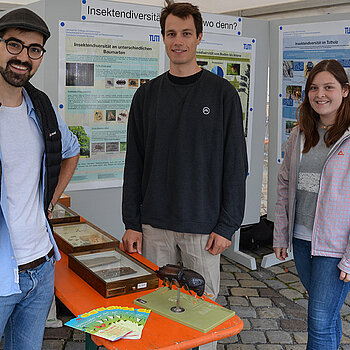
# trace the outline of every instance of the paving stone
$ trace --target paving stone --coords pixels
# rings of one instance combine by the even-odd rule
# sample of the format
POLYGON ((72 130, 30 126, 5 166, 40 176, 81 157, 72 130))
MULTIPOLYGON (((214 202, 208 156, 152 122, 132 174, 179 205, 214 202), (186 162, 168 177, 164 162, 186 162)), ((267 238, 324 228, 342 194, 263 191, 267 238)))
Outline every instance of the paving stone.
POLYGON ((68 326, 62 326, 64 327, 56 328, 45 328, 44 337, 44 339, 68 339, 70 338, 73 331, 72 328, 66 327, 68 326))
POLYGON ((256 310, 258 317, 268 319, 277 319, 283 317, 283 313, 282 313, 281 309, 273 307, 269 308, 263 308, 256 310))
POLYGON ((258 291, 260 296, 263 297, 281 297, 281 295, 277 292, 274 290, 270 288, 267 288, 263 289, 259 289, 258 291))
POLYGON ((253 307, 235 306, 231 306, 230 309, 234 311, 240 318, 257 318, 256 311, 253 307))
POLYGON ((343 303, 342 309, 341 307, 340 313, 342 316, 349 315, 350 313, 350 307, 348 305, 344 304, 343 303))
POLYGON ((275 330, 279 329, 279 327, 276 320, 262 319, 252 319, 250 320, 252 329, 257 330, 275 330))
POLYGON ((295 307, 288 307, 283 309, 288 318, 302 319, 305 320, 307 319, 307 312, 299 306, 295 307))
POLYGON ((221 280, 220 283, 221 286, 234 287, 238 287, 239 285, 238 281, 233 279, 228 279, 230 280, 221 280))
POLYGON ((44 340, 42 346, 42 350, 62 350, 64 347, 65 340, 44 340))
MULTIPOLYGON (((286 298, 279 295, 279 297, 272 297, 271 299, 276 306, 280 308, 287 308, 296 307, 295 303, 292 301, 286 298)), ((301 307, 299 306, 297 307, 301 309, 301 307)))
POLYGON ((275 331, 266 331, 266 335, 268 339, 269 343, 276 344, 292 344, 293 342, 291 337, 289 333, 284 331, 280 331, 279 330, 275 331))
POLYGON ((258 292, 256 289, 248 288, 246 288, 234 287, 230 289, 230 291, 232 296, 244 296, 242 297, 248 296, 246 297, 253 296, 258 296, 258 292))
MULTIPOLYGON (((247 319, 242 319, 242 320, 244 324, 243 330, 250 330, 251 328, 251 322, 247 319)), ((252 320, 254 320, 253 318, 252 320)))
POLYGON ((350 344, 350 338, 346 336, 343 335, 341 340, 341 344, 350 344))
POLYGON ((258 344, 257 347, 258 350, 281 350, 283 349, 281 345, 273 344, 258 344))
POLYGON ((238 338, 237 335, 236 335, 222 339, 218 340, 218 343, 223 344, 236 343, 238 342, 238 338))
POLYGON ((246 279, 252 280, 253 278, 249 273, 243 272, 237 272, 239 273, 235 273, 235 278, 239 280, 246 279))
POLYGON ((234 274, 231 272, 221 272, 220 275, 220 279, 225 280, 234 280, 235 278, 234 274))
POLYGON ((230 305, 243 306, 249 306, 249 300, 247 298, 243 297, 238 297, 230 296, 229 295, 228 300, 230 304, 230 305))
POLYGON ((227 350, 255 350, 255 346, 254 345, 240 344, 230 344, 228 345, 227 346, 227 350))
POLYGON ((278 280, 267 280, 265 281, 266 285, 267 285, 272 288, 276 290, 283 289, 281 288, 286 288, 286 284, 278 280))
POLYGON ((226 296, 230 295, 229 294, 229 288, 226 286, 220 286, 219 295, 226 296))
POLYGON ((299 281, 297 282, 296 282, 289 284, 290 287, 297 290, 298 291, 303 294, 307 292, 306 291, 304 287, 300 281, 299 281))
POLYGON ((262 270, 255 271, 251 271, 250 274, 253 278, 264 281, 273 277, 274 277, 274 274, 271 272, 265 269, 260 269, 262 270))
POLYGON ((272 273, 277 274, 285 273, 284 269, 279 266, 272 266, 266 269, 272 272, 272 273))
POLYGON ((291 283, 299 281, 299 278, 295 275, 291 273, 283 273, 285 274, 280 274, 276 276, 278 279, 285 283, 291 283))
POLYGON ((243 344, 249 344, 266 343, 266 338, 263 332, 257 331, 242 331, 239 333, 239 337, 241 338, 243 344))
POLYGON ((241 272, 241 268, 240 270, 236 265, 230 264, 228 265, 222 265, 222 267, 221 265, 222 271, 227 272, 241 272))
POLYGON ((222 344, 217 344, 217 350, 225 350, 225 346, 222 344))
POLYGON ((287 267, 287 268, 294 267, 295 265, 295 264, 294 260, 292 260, 282 263, 282 268, 287 267))
POLYGON ((294 301, 296 302, 294 303, 296 303, 302 307, 306 310, 308 309, 308 300, 306 299, 298 299, 294 301))
POLYGON ((293 335, 295 340, 297 344, 306 344, 307 342, 308 336, 307 332, 293 332, 293 335))
POLYGON ((306 322, 302 320, 288 319, 283 319, 281 320, 280 321, 280 326, 282 330, 290 332, 303 331, 307 331, 307 324, 306 322))
POLYGON ((239 280, 239 284, 243 287, 252 288, 267 288, 267 287, 263 282, 259 281, 252 279, 254 280, 239 280))
POLYGON ((349 292, 345 300, 345 303, 349 305, 350 303, 350 294, 349 292))
POLYGON ((73 340, 76 341, 85 341, 85 333, 81 331, 77 330, 74 330, 73 333, 73 340))
POLYGON ((267 307, 272 306, 272 302, 271 299, 267 298, 257 297, 250 297, 249 299, 253 307, 267 307))
POLYGON ((342 328, 343 334, 348 335, 346 336, 350 336, 350 323, 348 321, 342 320, 342 328))
POLYGON ((339 348, 342 350, 350 350, 350 345, 343 345, 339 348))
POLYGON ((282 289, 279 291, 281 295, 291 300, 303 298, 303 295, 299 292, 297 290, 291 289, 282 289))
POLYGON ((222 306, 224 306, 224 307, 228 305, 228 304, 227 300, 225 296, 217 296, 219 297, 215 300, 216 302, 217 303, 222 306))
MULTIPOLYGON (((67 350, 85 350, 85 343, 77 342, 67 342, 67 343, 64 349, 67 350)), ((99 349, 101 349, 100 347, 99 349)))
POLYGON ((296 275, 298 275, 298 273, 296 267, 297 266, 291 266, 293 267, 289 267, 288 270, 292 273, 296 275))
POLYGON ((305 345, 287 345, 285 346, 286 350, 305 350, 305 345))

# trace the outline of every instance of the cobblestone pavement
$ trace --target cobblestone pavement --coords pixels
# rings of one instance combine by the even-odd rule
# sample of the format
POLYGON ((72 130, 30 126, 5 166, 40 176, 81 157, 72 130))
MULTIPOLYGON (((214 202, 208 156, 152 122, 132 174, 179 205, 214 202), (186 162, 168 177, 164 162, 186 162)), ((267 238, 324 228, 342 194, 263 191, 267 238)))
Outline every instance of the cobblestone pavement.
MULTIPOLYGON (((307 306, 307 295, 297 275, 296 269, 293 261, 286 262, 266 269, 260 267, 261 256, 272 251, 267 248, 261 248, 256 251, 248 253, 257 258, 258 270, 252 271, 223 257, 221 259, 221 285, 220 292, 217 302, 223 306, 234 310, 244 322, 244 328, 238 335, 224 339, 218 342, 218 350, 305 350, 307 338, 306 328, 307 306)), ((66 327, 46 329, 43 350, 84 350, 84 334, 66 327)), ((350 297, 349 295, 341 311, 343 322, 343 335, 340 350, 350 350, 350 297)), ((73 317, 61 304, 57 303, 58 313, 58 318, 65 322, 73 317)))

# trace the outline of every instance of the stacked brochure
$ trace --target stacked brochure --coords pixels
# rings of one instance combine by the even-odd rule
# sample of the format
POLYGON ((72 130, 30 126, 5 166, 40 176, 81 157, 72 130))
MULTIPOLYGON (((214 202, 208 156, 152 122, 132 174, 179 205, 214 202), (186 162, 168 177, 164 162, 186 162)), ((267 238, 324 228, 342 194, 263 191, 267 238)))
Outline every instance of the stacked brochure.
POLYGON ((108 306, 107 308, 103 307, 89 311, 67 322, 65 325, 111 341, 117 340, 121 338, 126 339, 140 339, 142 332, 151 310, 145 309, 136 309, 128 307, 118 306, 108 306))

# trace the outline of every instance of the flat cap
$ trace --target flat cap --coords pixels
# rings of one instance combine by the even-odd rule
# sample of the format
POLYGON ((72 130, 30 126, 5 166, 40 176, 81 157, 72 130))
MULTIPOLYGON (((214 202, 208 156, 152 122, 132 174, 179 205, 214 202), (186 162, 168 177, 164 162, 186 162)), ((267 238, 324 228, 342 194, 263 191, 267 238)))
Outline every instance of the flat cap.
POLYGON ((44 37, 45 42, 50 36, 50 32, 46 24, 42 18, 32 11, 28 9, 24 8, 20 8, 9 12, 4 15, 0 18, 0 30, 11 28, 15 28, 24 29, 32 31, 36 31, 42 33, 44 37))

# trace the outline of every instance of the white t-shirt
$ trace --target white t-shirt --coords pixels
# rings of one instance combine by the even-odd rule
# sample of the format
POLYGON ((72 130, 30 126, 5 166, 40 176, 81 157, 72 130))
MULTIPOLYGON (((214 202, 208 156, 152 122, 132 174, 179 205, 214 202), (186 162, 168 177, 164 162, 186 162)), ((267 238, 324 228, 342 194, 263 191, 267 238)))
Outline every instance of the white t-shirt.
POLYGON ((27 107, 24 98, 22 104, 18 107, 11 107, 1 106, 0 111, 0 143, 2 158, 2 166, 7 198, 8 222, 10 234, 18 266, 32 261, 47 254, 52 247, 47 230, 45 217, 42 203, 41 176, 41 167, 44 150, 44 142, 40 131, 35 121, 27 115, 27 107))

